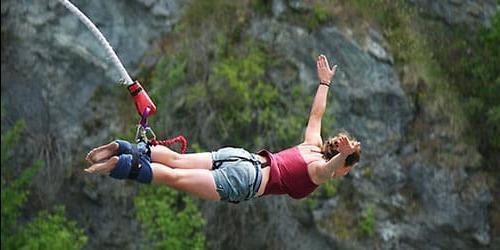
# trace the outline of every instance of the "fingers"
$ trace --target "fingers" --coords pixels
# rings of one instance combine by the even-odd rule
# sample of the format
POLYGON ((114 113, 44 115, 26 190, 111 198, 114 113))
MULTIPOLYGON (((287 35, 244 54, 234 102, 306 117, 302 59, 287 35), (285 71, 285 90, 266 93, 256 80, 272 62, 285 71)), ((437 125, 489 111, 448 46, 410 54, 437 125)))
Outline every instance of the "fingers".
POLYGON ((347 137, 343 136, 342 136, 338 139, 334 143, 337 148, 339 152, 350 154, 360 149, 361 145, 359 142, 354 142, 356 141, 351 142, 347 137))
POLYGON ((327 56, 321 55, 323 64, 323 67, 329 70, 330 70, 330 69, 327 58, 325 57, 327 56))
POLYGON ((317 67, 323 69, 329 69, 328 62, 326 56, 325 56, 321 54, 321 55, 318 56, 317 61, 317 67))
POLYGON ((344 146, 348 144, 348 140, 347 137, 343 136, 342 136, 334 142, 334 145, 338 147, 340 146, 344 146))
POLYGON ((348 145, 349 143, 348 139, 346 138, 348 137, 343 136, 341 138, 340 136, 339 142, 340 142, 339 144, 343 146, 348 145))
POLYGON ((335 74, 337 67, 337 65, 332 65, 334 66, 330 69, 327 57, 324 55, 322 54, 318 56, 317 61, 317 67, 320 68, 326 68, 332 71, 333 74, 335 74))
POLYGON ((319 55, 321 56, 318 56, 317 61, 317 68, 319 69, 323 69, 325 68, 323 59, 323 55, 319 55))

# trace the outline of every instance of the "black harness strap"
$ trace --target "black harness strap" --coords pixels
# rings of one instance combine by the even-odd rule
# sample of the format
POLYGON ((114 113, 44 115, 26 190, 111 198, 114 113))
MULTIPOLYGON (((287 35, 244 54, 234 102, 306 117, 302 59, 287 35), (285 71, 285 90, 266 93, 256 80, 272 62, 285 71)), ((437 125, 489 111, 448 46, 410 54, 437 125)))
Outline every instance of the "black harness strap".
POLYGON ((142 166, 141 165, 139 161, 140 153, 139 155, 138 149, 136 144, 134 144, 133 143, 131 152, 132 154, 132 165, 131 170, 128 177, 130 179, 137 179, 138 176, 142 166))
POLYGON ((232 156, 232 157, 225 159, 217 160, 213 162, 213 164, 212 169, 214 170, 220 168, 221 165, 226 162, 233 162, 241 160, 244 161, 248 161, 254 164, 261 164, 261 162, 256 159, 250 159, 245 157, 237 156, 232 156))

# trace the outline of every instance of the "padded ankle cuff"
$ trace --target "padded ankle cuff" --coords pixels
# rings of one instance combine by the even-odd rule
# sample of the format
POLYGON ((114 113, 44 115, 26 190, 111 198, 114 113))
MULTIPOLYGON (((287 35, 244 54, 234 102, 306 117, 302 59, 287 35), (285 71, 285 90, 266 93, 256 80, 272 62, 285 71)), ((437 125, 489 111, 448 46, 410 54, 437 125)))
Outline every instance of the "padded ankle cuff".
POLYGON ((119 145, 118 153, 119 155, 124 154, 131 154, 132 152, 132 144, 126 141, 122 140, 118 140, 114 141, 119 145))
POLYGON ((149 158, 145 155, 140 155, 138 159, 137 158, 138 162, 137 166, 133 166, 134 159, 131 154, 122 154, 119 158, 118 162, 110 173, 110 176, 117 179, 123 179, 127 178, 136 180, 139 182, 149 184, 152 180, 152 170, 150 164, 149 158))
POLYGON ((117 179, 123 179, 128 178, 132 165, 132 155, 128 154, 121 154, 117 163, 110 173, 110 176, 117 179))
MULTIPOLYGON (((134 147, 135 145, 127 141, 123 140, 118 140, 114 141, 119 145, 118 153, 119 155, 124 154, 134 154, 134 147)), ((149 147, 146 143, 142 142, 138 142, 140 143, 136 144, 138 153, 142 155, 145 155, 150 158, 151 153, 149 147)))
POLYGON ((150 162, 145 156, 141 156, 140 159, 140 167, 138 170, 138 174, 136 178, 137 181, 141 183, 150 184, 152 181, 153 176, 151 167, 150 162))

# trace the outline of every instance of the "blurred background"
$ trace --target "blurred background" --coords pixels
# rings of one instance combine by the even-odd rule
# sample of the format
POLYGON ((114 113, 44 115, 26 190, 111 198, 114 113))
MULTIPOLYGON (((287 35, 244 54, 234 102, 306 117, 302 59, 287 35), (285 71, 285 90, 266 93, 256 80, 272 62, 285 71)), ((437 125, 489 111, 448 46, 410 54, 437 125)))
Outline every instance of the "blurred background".
POLYGON ((303 201, 284 196, 270 196, 237 205, 203 201, 168 188, 148 186, 129 181, 119 181, 104 175, 88 175, 82 171, 87 165, 83 157, 92 148, 117 138, 133 140, 138 119, 133 102, 100 45, 80 21, 57 1, 1 0, 1 249, 359 249, 497 249, 500 244, 500 45, 500 1, 492 0, 267 0, 147 0, 73 1, 99 28, 108 39, 132 76, 143 84, 157 105, 158 113, 149 120, 160 139, 182 134, 189 140, 188 152, 210 151, 222 146, 241 146, 253 151, 264 148, 276 151, 302 141, 312 99, 317 86, 315 58, 323 53, 339 67, 329 94, 329 102, 323 124, 323 139, 344 128, 363 143, 363 154, 360 163, 346 178, 331 181, 303 201))

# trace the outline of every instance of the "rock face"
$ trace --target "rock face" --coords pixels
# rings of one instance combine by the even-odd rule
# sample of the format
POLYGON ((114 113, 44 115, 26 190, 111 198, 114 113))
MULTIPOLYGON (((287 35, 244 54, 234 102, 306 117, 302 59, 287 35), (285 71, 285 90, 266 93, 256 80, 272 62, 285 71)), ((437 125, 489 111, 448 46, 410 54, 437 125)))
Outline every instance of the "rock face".
MULTIPOLYGON (((313 90, 317 83, 312 58, 320 53, 333 56, 333 62, 340 65, 330 95, 328 115, 335 117, 335 124, 324 124, 332 129, 347 128, 363 143, 363 157, 357 169, 339 185, 338 196, 322 199, 312 210, 301 202, 285 197, 267 197, 238 205, 207 202, 201 205, 208 222, 207 233, 208 247, 212 249, 367 249, 458 249, 487 248, 492 241, 488 221, 488 207, 493 199, 480 173, 469 172, 470 162, 440 163, 428 158, 420 139, 408 136, 408 127, 415 121, 426 115, 416 111, 411 97, 402 90, 400 80, 395 72, 391 53, 385 49, 382 35, 372 27, 362 42, 352 40, 338 27, 331 25, 311 31, 280 21, 278 17, 288 9, 309 10, 307 2, 295 1, 273 1, 273 18, 251 20, 245 35, 270 44, 298 69, 298 80, 313 90), (363 223, 368 223, 370 216, 374 219, 373 232, 358 233, 363 223)), ((83 176, 80 170, 84 151, 111 138, 124 129, 114 104, 106 102, 106 98, 115 94, 118 74, 107 61, 101 48, 84 26, 56 1, 37 1, 24 5, 18 1, 2 1, 2 102, 7 113, 2 125, 7 125, 20 118, 26 119, 28 134, 26 151, 31 156, 45 160, 45 167, 35 183, 37 202, 42 206, 57 203, 65 203, 69 216, 83 225, 90 238, 88 249, 141 249, 142 242, 138 223, 134 221, 132 198, 136 191, 136 185, 118 181, 102 176, 83 176)), ((141 59, 163 35, 167 34, 182 15, 184 3, 180 1, 152 0, 124 1, 74 1, 97 25, 115 48, 130 73, 135 72, 141 59)), ((451 25, 487 23, 492 14, 490 6, 498 8, 493 1, 415 1, 413 3, 442 18, 451 25)), ((433 130, 427 136, 439 136, 433 130)), ((460 157, 462 150, 452 157, 460 157)))
MULTIPOLYGON (((126 90, 118 84, 118 73, 105 57, 103 50, 83 24, 56 0, 46 1, 2 1, 2 51, 1 82, 2 106, 7 114, 2 123, 2 128, 21 118, 27 123, 24 155, 16 163, 26 166, 31 164, 31 159, 43 159, 45 166, 35 180, 34 204, 39 203, 43 206, 64 203, 69 215, 84 225, 90 239, 87 249, 138 249, 141 242, 127 237, 139 231, 137 223, 133 222, 133 205, 130 198, 136 187, 102 178, 82 175, 83 159, 85 151, 112 138, 111 133, 124 131, 114 104, 105 102, 115 89, 126 90)), ((98 27, 107 38, 131 74, 137 70, 140 60, 153 44, 169 31, 182 14, 183 1, 138 0, 134 1, 73 1, 98 27)))
POLYGON ((425 13, 443 20, 450 25, 465 25, 474 30, 483 26, 483 25, 490 26, 490 19, 500 10, 500 6, 497 1, 493 0, 446 0, 442 1, 424 0, 410 0, 408 1, 423 9, 425 13))
MULTIPOLYGON (((337 124, 324 124, 333 130, 344 127, 356 132, 356 136, 363 142, 363 151, 368 153, 363 156, 364 167, 377 167, 377 175, 372 179, 383 178, 379 183, 369 183, 359 174, 347 183, 355 182, 354 189, 365 194, 358 204, 361 208, 374 191, 377 197, 371 197, 374 201, 384 199, 384 195, 400 188, 407 178, 398 162, 396 152, 404 135, 404 129, 411 116, 411 105, 401 88, 392 66, 386 61, 372 55, 361 47, 349 40, 335 27, 327 27, 311 33, 299 27, 293 26, 270 19, 254 20, 248 35, 270 44, 279 49, 279 53, 301 70, 297 81, 309 85, 308 89, 315 89, 317 82, 315 68, 311 66, 311 59, 320 53, 334 55, 333 62, 339 65, 334 85, 331 90, 330 107, 327 114, 336 118, 337 124), (378 167, 367 162, 379 162, 384 159, 378 167), (376 190, 363 190, 368 185, 376 190), (388 180, 393 184, 386 187, 388 180)), ((216 214, 213 218, 209 217, 209 232, 208 239, 222 237, 220 232, 225 228, 231 235, 222 234, 228 238, 219 239, 213 246, 214 250, 220 248, 229 249, 238 248, 257 249, 263 248, 276 249, 327 249, 332 247, 332 242, 339 244, 348 244, 337 237, 334 232, 328 231, 330 217, 337 207, 329 200, 324 200, 324 206, 320 206, 311 219, 311 215, 300 218, 299 214, 308 214, 307 208, 300 202, 281 197, 269 197, 249 205, 243 204, 234 209, 224 204, 216 206, 216 214), (222 224, 218 216, 238 214, 233 220, 222 224), (236 229, 239 224, 249 224, 244 231, 236 229), (236 227, 227 230, 228 225, 236 227), (255 239, 273 239, 263 241, 255 239)), ((341 202, 350 198, 341 195, 332 199, 341 202)), ((364 170, 359 168, 356 172, 364 170)))

